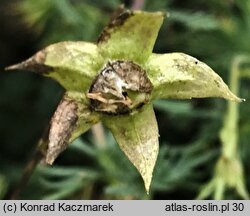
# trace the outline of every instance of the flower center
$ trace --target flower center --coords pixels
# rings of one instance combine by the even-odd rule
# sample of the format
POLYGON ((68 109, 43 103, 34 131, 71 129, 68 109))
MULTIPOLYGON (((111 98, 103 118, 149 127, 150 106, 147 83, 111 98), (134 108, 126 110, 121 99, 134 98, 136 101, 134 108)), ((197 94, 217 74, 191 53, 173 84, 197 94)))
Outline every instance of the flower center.
POLYGON ((93 110, 110 114, 126 114, 148 102, 151 92, 153 88, 152 84, 148 78, 146 72, 139 65, 132 62, 133 61, 118 60, 116 61, 108 62, 100 72, 94 80, 88 92, 87 97, 91 99, 90 101, 90 105, 93 110))

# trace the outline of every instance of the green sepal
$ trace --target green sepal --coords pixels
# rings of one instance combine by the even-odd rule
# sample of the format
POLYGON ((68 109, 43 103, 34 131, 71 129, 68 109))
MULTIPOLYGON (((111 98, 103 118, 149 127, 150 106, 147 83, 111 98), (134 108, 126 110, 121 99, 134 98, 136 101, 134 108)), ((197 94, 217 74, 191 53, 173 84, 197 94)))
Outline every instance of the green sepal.
POLYGON ((152 54, 148 60, 146 67, 147 73, 149 78, 153 84, 154 88, 152 95, 152 99, 161 98, 190 99, 193 98, 220 97, 233 101, 240 102, 243 100, 233 94, 218 74, 217 74, 208 66, 204 63, 200 61, 195 58, 183 53, 172 53, 168 54, 152 54))
POLYGON ((148 104, 141 108, 138 112, 127 115, 113 116, 108 116, 104 117, 104 123, 111 131, 114 137, 122 150, 138 170, 143 178, 145 187, 148 194, 149 192, 152 176, 153 171, 157 157, 159 148, 158 133, 158 128, 152 104, 148 104))
POLYGON ((51 45, 38 52, 34 55, 25 61, 7 68, 5 69, 18 69, 30 71, 34 72, 50 77, 54 79, 62 85, 66 90, 86 92, 97 74, 98 70, 102 67, 103 63, 102 58, 99 57, 96 45, 91 43, 85 42, 62 42, 51 45))
POLYGON ((104 30, 101 35, 98 41, 98 46, 100 49, 100 51, 104 58, 119 59, 131 60, 138 63, 144 63, 148 58, 152 52, 154 44, 163 21, 164 15, 162 12, 157 12, 153 13, 140 11, 130 11, 126 10, 115 18, 104 30))

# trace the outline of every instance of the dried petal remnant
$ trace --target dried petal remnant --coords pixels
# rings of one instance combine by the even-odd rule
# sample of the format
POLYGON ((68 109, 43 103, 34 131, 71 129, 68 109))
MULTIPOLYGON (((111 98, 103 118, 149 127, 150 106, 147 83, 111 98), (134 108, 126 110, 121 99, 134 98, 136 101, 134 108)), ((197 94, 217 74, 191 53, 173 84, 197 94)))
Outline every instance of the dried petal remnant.
POLYGON ((46 161, 48 164, 52 164, 57 157, 62 151, 66 149, 68 142, 75 127, 78 119, 77 110, 78 109, 77 104, 75 101, 69 99, 64 97, 60 103, 51 121, 51 125, 49 135, 49 141, 47 153, 46 157, 46 161))
POLYGON ((128 90, 136 92, 146 93, 150 93, 152 91, 153 87, 144 70, 138 65, 130 61, 117 60, 113 62, 109 62, 101 71, 92 84, 88 94, 88 96, 91 100, 91 106, 95 111, 99 111, 108 113, 119 114, 126 113, 130 112, 132 108, 136 105, 129 97, 128 90))

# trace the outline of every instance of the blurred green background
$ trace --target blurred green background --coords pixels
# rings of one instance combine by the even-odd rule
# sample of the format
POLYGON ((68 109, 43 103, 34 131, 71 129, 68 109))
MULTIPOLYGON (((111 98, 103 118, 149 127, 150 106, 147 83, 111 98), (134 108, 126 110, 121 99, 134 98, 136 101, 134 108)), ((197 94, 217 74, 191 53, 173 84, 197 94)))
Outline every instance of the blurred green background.
MULTIPOLYGON (((0 172, 0 199, 9 199, 15 190, 25 164, 29 161, 37 143, 49 121, 64 91, 55 81, 27 72, 5 72, 3 68, 27 58, 40 49, 52 43, 68 40, 78 40, 95 41, 108 21, 113 11, 122 3, 128 8, 150 11, 166 11, 170 14, 165 20, 156 43, 154 51, 159 53, 174 52, 183 52, 196 57, 209 65, 228 83, 235 64, 240 75, 237 80, 239 84, 238 95, 247 100, 235 110, 240 115, 232 133, 238 136, 236 153, 240 166, 235 168, 229 165, 223 179, 214 183, 214 193, 208 193, 203 198, 237 199, 248 198, 245 192, 238 190, 237 181, 245 183, 245 191, 250 189, 250 87, 250 0, 185 0, 129 0, 125 1, 115 0, 98 1, 90 0, 0 0, 0 7, 0 172), (230 179, 237 169, 241 170, 235 184, 230 179)), ((195 199, 207 183, 220 174, 215 168, 218 160, 223 158, 223 153, 227 146, 220 138, 220 130, 227 125, 227 120, 224 121, 228 103, 222 99, 194 99, 190 100, 162 100, 154 102, 160 133, 160 153, 155 170, 150 195, 146 196, 142 180, 136 170, 120 150, 109 132, 105 128, 102 137, 104 144, 100 146, 93 130, 88 132, 78 139, 60 156, 52 167, 38 166, 19 199, 195 199)))

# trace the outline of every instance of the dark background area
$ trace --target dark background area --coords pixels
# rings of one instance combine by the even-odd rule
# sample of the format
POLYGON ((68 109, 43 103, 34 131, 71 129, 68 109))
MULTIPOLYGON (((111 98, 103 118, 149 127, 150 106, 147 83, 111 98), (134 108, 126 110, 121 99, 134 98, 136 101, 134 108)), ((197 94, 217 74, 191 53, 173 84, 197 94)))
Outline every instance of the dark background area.
MULTIPOLYGON (((126 1, 112 0, 102 1, 80 0, 1 0, 0 5, 0 184, 0 198, 8 199, 14 190, 25 164, 30 158, 38 140, 41 136, 64 92, 63 88, 54 81, 32 73, 16 71, 6 72, 4 67, 21 61, 31 56, 38 50, 52 43, 68 40, 76 40, 95 41, 103 28, 107 23, 112 12, 119 4, 124 3, 127 8, 140 8, 147 11, 166 11, 171 15, 165 19, 156 42, 154 52, 160 53, 175 52, 183 52, 196 57, 209 65, 228 83, 233 60, 238 56, 250 56, 250 3, 246 0, 233 1, 213 0, 209 1, 201 0, 186 0, 126 1)), ((99 148, 91 131, 85 134, 58 158, 54 166, 50 167, 39 166, 36 170, 20 199, 194 199, 203 185, 212 178, 216 161, 221 153, 221 145, 219 137, 219 133, 222 127, 227 102, 221 99, 193 99, 191 100, 163 100, 154 102, 159 127, 161 148, 152 185, 152 191, 150 197, 145 194, 142 181, 136 171, 120 151, 109 132, 105 128, 105 138, 108 145, 103 149, 99 148)), ((242 70, 248 74, 240 80, 240 91, 239 96, 248 100, 240 105, 239 130, 239 152, 245 172, 247 188, 250 189, 250 165, 249 161, 250 153, 249 143, 250 137, 250 107, 249 76, 249 62, 242 66, 242 70)), ((225 192, 224 199, 235 199, 240 198, 232 188, 225 192)))

